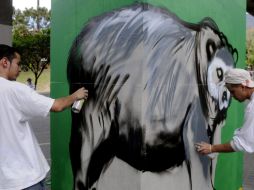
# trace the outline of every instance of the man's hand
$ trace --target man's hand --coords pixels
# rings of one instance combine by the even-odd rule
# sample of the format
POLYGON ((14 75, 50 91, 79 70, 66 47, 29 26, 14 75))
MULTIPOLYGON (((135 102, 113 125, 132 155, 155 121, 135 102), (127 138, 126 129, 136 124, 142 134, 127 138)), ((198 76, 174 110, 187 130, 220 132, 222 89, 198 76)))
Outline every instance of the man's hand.
POLYGON ((72 94, 75 98, 75 100, 78 100, 83 99, 87 100, 88 96, 88 90, 87 90, 83 87, 79 89, 72 94))
POLYGON ((201 154, 206 155, 212 153, 212 145, 204 142, 200 142, 202 143, 195 143, 196 150, 201 154))
POLYGON ((72 94, 68 96, 56 99, 55 100, 50 110, 51 111, 55 112, 59 112, 62 111, 68 107, 69 107, 77 100, 78 100, 82 99, 87 100, 88 96, 88 90, 87 90, 83 87, 79 89, 72 94))

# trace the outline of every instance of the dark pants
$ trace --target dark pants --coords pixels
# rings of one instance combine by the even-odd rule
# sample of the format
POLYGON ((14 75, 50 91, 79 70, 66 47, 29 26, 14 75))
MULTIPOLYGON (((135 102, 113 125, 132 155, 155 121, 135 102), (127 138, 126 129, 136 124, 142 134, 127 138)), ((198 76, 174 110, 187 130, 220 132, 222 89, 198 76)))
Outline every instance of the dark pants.
POLYGON ((42 181, 36 184, 31 186, 24 189, 22 190, 45 190, 45 180, 42 180, 42 181))

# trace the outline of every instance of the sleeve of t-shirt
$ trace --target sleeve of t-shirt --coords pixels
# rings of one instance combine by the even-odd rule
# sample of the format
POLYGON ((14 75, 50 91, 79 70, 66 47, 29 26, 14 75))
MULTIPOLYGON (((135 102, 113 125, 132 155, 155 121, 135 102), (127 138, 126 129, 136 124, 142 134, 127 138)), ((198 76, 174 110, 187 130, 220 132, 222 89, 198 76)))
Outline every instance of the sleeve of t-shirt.
POLYGON ((251 105, 246 108, 245 116, 245 120, 244 123, 242 127, 235 130, 233 138, 231 142, 230 143, 232 148, 236 151, 241 151, 245 152, 252 153, 254 152, 254 116, 253 118, 254 112, 254 106, 252 105, 251 105))
POLYGON ((37 92, 25 85, 19 85, 14 92, 15 99, 19 110, 22 112, 23 118, 20 120, 25 120, 23 121, 30 119, 34 117, 46 117, 49 113, 52 106, 54 102, 54 99, 47 97, 43 95, 38 94, 37 92))

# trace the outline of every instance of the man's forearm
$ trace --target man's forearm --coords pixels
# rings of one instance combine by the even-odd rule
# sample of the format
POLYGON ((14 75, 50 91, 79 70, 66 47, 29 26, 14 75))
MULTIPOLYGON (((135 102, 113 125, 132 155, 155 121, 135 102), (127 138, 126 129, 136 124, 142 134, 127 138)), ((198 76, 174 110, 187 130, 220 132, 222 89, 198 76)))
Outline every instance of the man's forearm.
POLYGON ((212 145, 211 150, 213 152, 234 152, 234 150, 231 146, 230 143, 226 143, 224 144, 218 144, 212 145))
POLYGON ((82 87, 76 91, 72 94, 68 96, 56 99, 55 100, 53 104, 53 106, 52 106, 50 111, 57 112, 63 111, 65 108, 69 107, 77 100, 84 99, 86 100, 88 96, 88 90, 87 90, 83 87, 82 87))
POLYGON ((220 144, 218 144, 212 145, 205 142, 200 142, 202 143, 195 143, 195 146, 198 152, 205 155, 208 154, 215 152, 235 152, 230 143, 220 144))
POLYGON ((69 107, 77 100, 78 100, 77 96, 76 98, 73 94, 65 97, 64 97, 56 99, 55 100, 52 107, 51 106, 51 111, 55 112, 59 112, 62 111, 68 107, 69 107))

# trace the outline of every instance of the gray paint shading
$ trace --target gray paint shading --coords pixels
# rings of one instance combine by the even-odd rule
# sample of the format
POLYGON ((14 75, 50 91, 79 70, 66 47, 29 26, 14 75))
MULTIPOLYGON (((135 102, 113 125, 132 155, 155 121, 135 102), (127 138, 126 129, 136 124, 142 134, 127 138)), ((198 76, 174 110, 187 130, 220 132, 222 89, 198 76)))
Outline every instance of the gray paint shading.
POLYGON ((165 9, 152 6, 148 4, 134 4, 134 5, 110 12, 91 19, 76 38, 70 50, 68 62, 68 78, 71 92, 82 86, 89 90, 89 98, 79 115, 72 112, 72 127, 70 143, 70 153, 74 179, 73 189, 78 190, 107 190, 111 189, 132 190, 172 189, 185 190, 208 190, 213 189, 213 178, 216 159, 211 160, 207 157, 197 154, 193 143, 203 141, 214 143, 220 142, 220 131, 226 117, 226 112, 230 102, 230 95, 224 86, 224 72, 234 65, 237 60, 237 51, 228 43, 227 39, 211 18, 205 18, 197 24, 187 23, 165 9))

